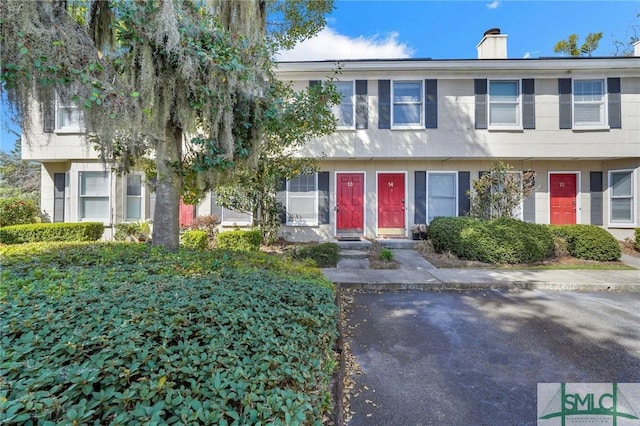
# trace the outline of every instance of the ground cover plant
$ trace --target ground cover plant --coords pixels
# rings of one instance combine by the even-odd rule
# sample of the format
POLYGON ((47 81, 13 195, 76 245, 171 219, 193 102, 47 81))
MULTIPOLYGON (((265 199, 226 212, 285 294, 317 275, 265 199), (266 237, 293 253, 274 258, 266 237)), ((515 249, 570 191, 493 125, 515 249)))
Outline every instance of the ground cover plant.
POLYGON ((6 424, 320 424, 330 405, 329 381, 334 368, 333 346, 336 336, 336 311, 333 285, 324 279, 319 270, 304 263, 260 253, 179 250, 170 251, 144 244, 120 243, 44 243, 0 247, 0 301, 3 314, 0 338, 0 422, 6 424))

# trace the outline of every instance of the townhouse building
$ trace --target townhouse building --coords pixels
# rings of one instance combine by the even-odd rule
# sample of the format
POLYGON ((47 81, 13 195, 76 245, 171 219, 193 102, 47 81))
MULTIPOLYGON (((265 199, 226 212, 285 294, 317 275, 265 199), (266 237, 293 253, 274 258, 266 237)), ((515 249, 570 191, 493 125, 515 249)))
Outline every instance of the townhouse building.
MULTIPOLYGON (((513 214, 525 221, 540 223, 574 223, 600 225, 620 239, 630 236, 640 223, 640 44, 636 44, 634 57, 601 57, 513 59, 507 58, 507 36, 493 29, 485 33, 477 47, 478 58, 465 60, 400 59, 280 62, 278 76, 300 89, 327 80, 338 67, 340 71, 333 83, 342 95, 342 103, 333 109, 339 125, 336 133, 308 143, 297 155, 319 158, 319 172, 284 181, 279 196, 286 209, 281 235, 295 241, 394 237, 408 238, 412 224, 427 224, 436 216, 461 216, 469 213, 471 184, 498 159, 509 164, 514 172, 535 171, 535 190, 513 214)), ((36 111, 34 131, 23 136, 23 158, 42 162, 42 209, 55 221, 101 220, 106 224, 105 238, 111 235, 114 223, 153 217, 154 194, 147 190, 142 172, 119 177, 105 169, 96 152, 81 140, 80 112, 75 106, 58 104, 52 111, 36 111)), ((218 207, 212 193, 197 206, 183 208, 183 221, 197 214, 218 214, 224 226, 251 225, 251 215, 218 207)))

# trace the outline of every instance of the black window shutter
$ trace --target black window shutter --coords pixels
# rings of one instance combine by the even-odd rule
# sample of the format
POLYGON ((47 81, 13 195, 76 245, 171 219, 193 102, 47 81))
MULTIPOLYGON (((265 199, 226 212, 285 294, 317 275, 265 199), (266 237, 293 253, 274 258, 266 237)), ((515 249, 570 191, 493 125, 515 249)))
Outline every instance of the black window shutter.
POLYGON ((66 182, 65 173, 54 173, 54 201, 53 222, 64 222, 65 190, 66 182))
POLYGON ((425 128, 438 128, 438 115, 437 92, 437 79, 426 79, 425 82, 425 128))
POLYGON ((414 186, 414 204, 415 208, 414 215, 414 224, 426 224, 427 217, 426 216, 426 171, 415 171, 414 175, 415 179, 414 186))
POLYGON ((329 224, 330 222, 329 192, 329 172, 318 172, 318 218, 319 224, 329 224))
POLYGON ((522 80, 523 118, 523 129, 535 129, 535 79, 524 79, 522 80))
POLYGON ((535 223, 535 210, 536 206, 535 199, 535 176, 532 184, 533 184, 534 189, 530 195, 523 200, 523 222, 535 223))
POLYGON ((475 79, 474 82, 475 106, 475 129, 487 129, 488 125, 487 110, 487 79, 475 79))
POLYGON ((609 127, 611 128, 618 129, 622 128, 621 124, 621 89, 620 78, 607 78, 608 98, 608 103, 609 127))
POLYGON ((572 79, 559 79, 558 82, 559 104, 559 129, 572 129, 572 79))
POLYGON ((458 216, 465 216, 469 213, 470 209, 470 198, 468 193, 470 190, 470 171, 458 171, 458 216))
POLYGON ((286 178, 283 177, 279 179, 278 190, 276 194, 276 199, 280 205, 279 215, 280 223, 284 224, 287 220, 286 201, 287 182, 286 178))
POLYGON ((590 172, 590 195, 591 199, 590 205, 591 225, 603 225, 603 212, 604 208, 603 197, 603 172, 597 171, 595 172, 590 172))
POLYGON ((378 80, 378 129, 391 129, 390 114, 391 103, 390 84, 390 80, 378 80))
POLYGON ((356 129, 368 129, 368 102, 367 98, 368 90, 368 80, 356 80, 355 84, 356 96, 356 129))

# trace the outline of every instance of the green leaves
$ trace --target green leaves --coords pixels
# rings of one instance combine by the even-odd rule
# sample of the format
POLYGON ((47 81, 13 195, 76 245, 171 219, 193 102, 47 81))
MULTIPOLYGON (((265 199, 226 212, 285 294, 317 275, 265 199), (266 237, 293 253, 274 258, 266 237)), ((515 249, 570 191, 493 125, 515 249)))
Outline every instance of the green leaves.
POLYGON ((336 335, 336 313, 333 290, 317 270, 286 259, 255 253, 180 250, 173 252, 142 244, 111 243, 89 244, 54 244, 50 243, 0 247, 3 324, 0 336, 0 371, 7 385, 0 392, 0 416, 6 424, 26 423, 29 419, 46 419, 54 423, 121 424, 296 424, 320 422, 325 408, 334 360, 332 350, 336 335))

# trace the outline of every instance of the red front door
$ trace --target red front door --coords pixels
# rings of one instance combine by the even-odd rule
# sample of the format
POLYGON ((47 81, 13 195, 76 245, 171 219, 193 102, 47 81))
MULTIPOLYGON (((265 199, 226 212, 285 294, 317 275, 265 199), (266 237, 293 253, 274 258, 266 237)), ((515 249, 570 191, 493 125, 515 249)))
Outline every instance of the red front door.
POLYGON ((196 210, 194 205, 190 205, 184 204, 181 197, 179 208, 179 227, 185 227, 190 226, 193 222, 195 215, 196 210))
POLYGON ((404 234, 405 222, 405 175, 400 173, 382 173, 378 175, 378 227, 381 233, 400 233, 404 234))
POLYGON ((550 174, 550 202, 551 216, 550 220, 551 224, 576 224, 576 197, 577 193, 576 174, 550 174))
POLYGON ((364 208, 363 198, 364 178, 364 174, 360 173, 351 174, 347 173, 340 173, 336 175, 337 185, 337 222, 336 226, 338 231, 343 231, 362 232, 364 228, 363 224, 364 208))

